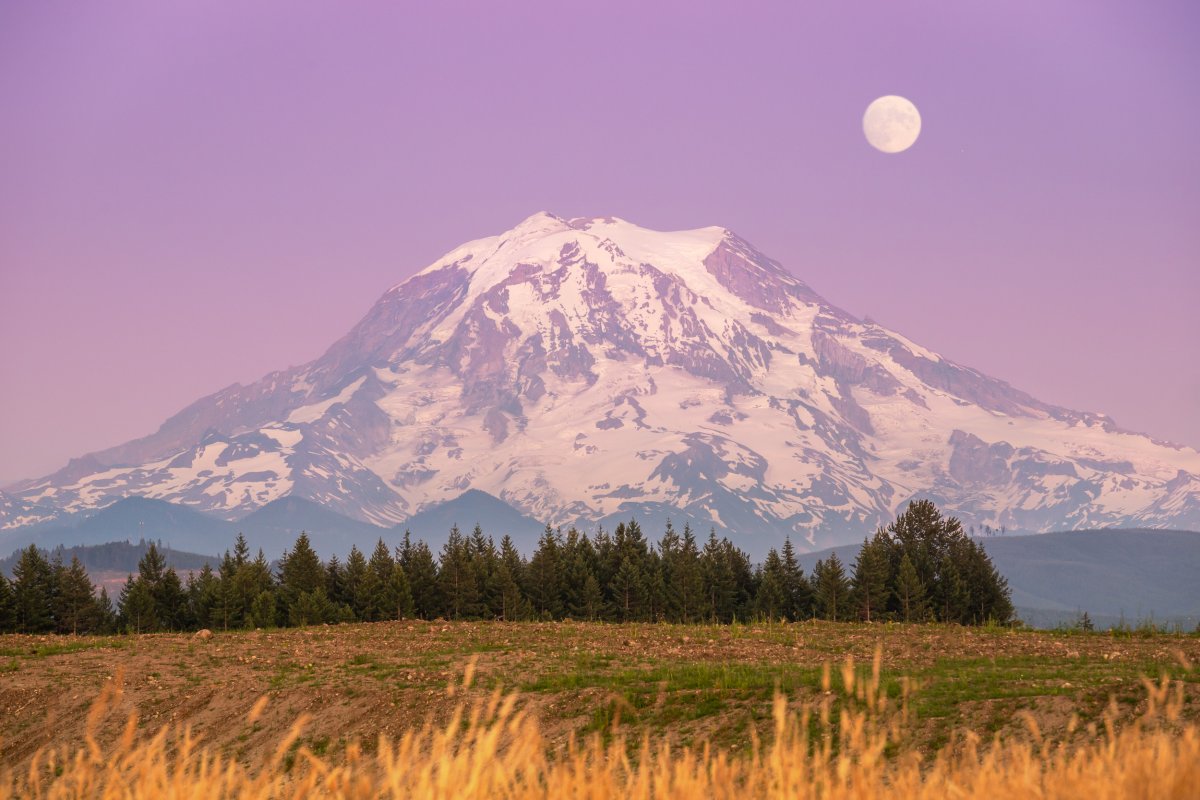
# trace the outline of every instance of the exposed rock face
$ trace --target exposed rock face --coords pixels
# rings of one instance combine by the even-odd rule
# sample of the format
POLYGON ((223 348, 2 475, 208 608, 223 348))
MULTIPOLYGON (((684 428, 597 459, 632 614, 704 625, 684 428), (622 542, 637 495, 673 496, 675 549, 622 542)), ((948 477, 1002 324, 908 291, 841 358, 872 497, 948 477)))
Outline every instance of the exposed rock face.
POLYGON ((659 234, 616 219, 565 220, 539 213, 504 234, 468 243, 384 294, 364 319, 317 361, 228 388, 185 408, 151 436, 70 462, 62 471, 0 495, 0 524, 10 527, 142 493, 235 518, 287 494, 302 496, 363 520, 390 524, 471 489, 482 490, 539 519, 567 525, 650 509, 707 521, 735 535, 790 535, 821 546, 861 537, 912 497, 930 496, 969 523, 1031 530, 1110 525, 1200 527, 1200 453, 1118 430, 1106 417, 1054 407, 833 307, 776 263, 722 228, 659 234))

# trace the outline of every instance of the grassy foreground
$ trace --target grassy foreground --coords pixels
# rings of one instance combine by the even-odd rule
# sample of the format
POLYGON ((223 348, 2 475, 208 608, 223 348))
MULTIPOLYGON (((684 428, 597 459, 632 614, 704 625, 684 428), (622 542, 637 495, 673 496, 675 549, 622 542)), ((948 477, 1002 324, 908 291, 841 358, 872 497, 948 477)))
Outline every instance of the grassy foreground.
POLYGON ((170 635, 118 638, 0 637, 0 796, 289 796, 315 793, 359 797, 687 796, 955 796, 952 784, 968 796, 1184 796, 1200 783, 1199 680, 1200 640, 1193 636, 1071 635, 929 626, 800 624, 715 627, 411 622, 218 635, 208 641, 170 635))
MULTIPOLYGON (((626 737, 618 732, 607 744, 599 734, 552 748, 533 717, 517 708, 517 696, 495 692, 484 702, 461 702, 443 728, 425 726, 404 732, 397 740, 382 734, 370 756, 354 743, 336 758, 323 758, 304 745, 294 750, 308 720, 301 716, 268 759, 248 769, 195 742, 187 730, 164 728, 147 741, 138 742, 134 718, 109 753, 99 746, 92 734, 107 711, 121 703, 121 682, 112 683, 91 707, 84 744, 62 753, 38 753, 25 775, 0 775, 0 797, 84 798, 91 797, 184 798, 245 797, 446 798, 759 798, 994 797, 1187 798, 1200 786, 1200 728, 1180 721, 1184 692, 1182 681, 1144 682, 1148 694, 1144 714, 1121 731, 1108 716, 1102 732, 1091 726, 1089 743, 1054 746, 1027 715, 1028 742, 997 738, 984 750, 977 737, 966 735, 953 755, 941 755, 926 766, 916 754, 889 757, 888 749, 902 739, 907 706, 891 707, 881 682, 878 656, 869 675, 861 674, 848 659, 836 687, 827 672, 822 682, 823 699, 794 713, 781 693, 773 699, 773 737, 765 747, 753 735, 749 753, 735 758, 707 746, 675 748, 644 735, 631 759, 626 737)), ((263 696, 245 720, 253 725, 269 702, 263 696)), ((474 663, 468 665, 462 688, 470 686, 474 663)))

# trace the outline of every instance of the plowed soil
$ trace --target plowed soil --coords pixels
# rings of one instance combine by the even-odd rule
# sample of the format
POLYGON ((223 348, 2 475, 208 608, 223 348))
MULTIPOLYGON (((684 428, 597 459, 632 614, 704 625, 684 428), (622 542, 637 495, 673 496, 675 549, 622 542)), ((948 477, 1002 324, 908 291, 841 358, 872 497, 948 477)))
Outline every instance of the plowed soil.
POLYGON ((356 739, 369 749, 381 733, 391 735, 426 722, 441 723, 464 697, 483 697, 495 690, 521 692, 521 702, 542 720, 552 740, 611 731, 615 724, 690 745, 706 740, 732 749, 748 746, 752 730, 769 736, 772 695, 779 688, 799 703, 820 695, 823 664, 841 665, 848 655, 867 668, 879 647, 885 683, 898 695, 902 675, 918 686, 910 703, 916 718, 911 745, 929 754, 953 740, 952 731, 968 727, 988 741, 993 733, 1018 729, 1018 711, 1028 711, 1051 736, 1083 735, 1112 702, 1123 719, 1136 714, 1145 695, 1140 677, 1166 674, 1184 683, 1188 696, 1185 716, 1200 716, 1200 640, 1197 636, 1081 634, 967 629, 957 627, 812 623, 720 626, 617 625, 583 623, 407 622, 219 633, 206 640, 183 634, 104 637, 0 636, 0 764, 20 768, 42 747, 76 746, 83 741, 89 704, 107 681, 123 682, 121 705, 101 723, 96 736, 102 745, 116 738, 131 713, 147 733, 169 724, 186 724, 195 735, 239 759, 251 761, 273 750, 300 714, 310 715, 302 742, 315 752, 333 752, 356 739), (477 666, 472 687, 452 692, 472 658, 477 666), (246 720, 249 709, 266 695, 266 711, 253 723, 246 720))

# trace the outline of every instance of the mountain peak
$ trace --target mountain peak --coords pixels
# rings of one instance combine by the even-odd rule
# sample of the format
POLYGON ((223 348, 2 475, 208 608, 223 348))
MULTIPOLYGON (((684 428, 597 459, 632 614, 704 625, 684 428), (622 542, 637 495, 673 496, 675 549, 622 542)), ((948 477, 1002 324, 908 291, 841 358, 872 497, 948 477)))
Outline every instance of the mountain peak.
POLYGON ((501 238, 524 235, 535 235, 553 232, 569 228, 569 223, 562 218, 552 213, 545 211, 538 211, 523 220, 504 234, 501 234, 501 238))
POLYGON ((1095 416, 1044 404, 1004 383, 947 360, 894 332, 839 311, 780 265, 722 226, 658 232, 615 217, 565 218, 541 211, 501 234, 467 242, 384 294, 359 324, 317 360, 199 400, 144 439, 94 456, 55 475, 16 486, 0 504, 0 525, 93 508, 129 494, 147 494, 235 519, 286 495, 305 499, 372 523, 393 525, 473 491, 484 492, 532 518, 563 525, 650 514, 707 523, 736 535, 790 535, 817 545, 862 537, 913 497, 929 497, 970 524, 1030 531, 1106 525, 1200 526, 1200 453, 1116 430, 1095 416))
POLYGON ((684 231, 664 232, 644 228, 616 217, 573 218, 569 221, 548 212, 537 212, 501 234, 469 242, 452 250, 411 278, 393 287, 383 300, 391 303, 398 297, 428 296, 431 284, 445 288, 461 274, 464 278, 446 322, 437 325, 438 332, 457 322, 483 295, 491 298, 490 302, 501 302, 501 295, 514 294, 520 285, 540 284, 535 294, 551 293, 560 296, 565 283, 586 295, 599 290, 611 297, 630 290, 641 272, 643 283, 657 275, 668 274, 692 292, 715 296, 723 291, 706 260, 728 242, 739 242, 725 228, 711 227, 684 231))

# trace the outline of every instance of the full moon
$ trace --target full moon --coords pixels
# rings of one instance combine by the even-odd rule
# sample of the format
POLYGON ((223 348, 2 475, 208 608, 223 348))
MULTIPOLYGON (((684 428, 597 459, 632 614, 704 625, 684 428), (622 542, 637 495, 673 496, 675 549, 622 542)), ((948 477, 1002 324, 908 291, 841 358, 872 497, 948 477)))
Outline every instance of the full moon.
POLYGON ((914 104, 904 97, 893 95, 879 97, 868 105, 863 118, 863 130, 867 140, 875 148, 886 153, 899 153, 911 147, 920 134, 921 124, 920 114, 914 104))

